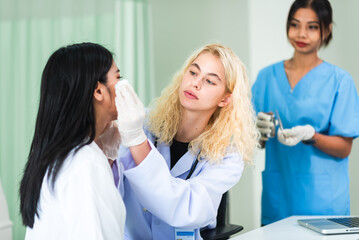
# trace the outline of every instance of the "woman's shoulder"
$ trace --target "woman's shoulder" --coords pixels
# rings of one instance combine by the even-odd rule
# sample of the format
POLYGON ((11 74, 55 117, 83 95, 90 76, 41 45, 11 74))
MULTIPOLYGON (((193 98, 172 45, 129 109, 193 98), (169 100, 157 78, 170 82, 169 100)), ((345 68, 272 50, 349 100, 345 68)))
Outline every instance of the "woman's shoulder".
POLYGON ((317 78, 319 78, 327 84, 332 84, 333 88, 338 90, 341 89, 350 89, 355 88, 355 84, 353 79, 349 72, 348 72, 340 67, 331 63, 324 61, 323 62, 315 73, 317 78))
POLYGON ((204 169, 209 170, 211 169, 216 170, 221 169, 226 171, 226 173, 232 172, 236 173, 240 173, 243 171, 245 163, 241 154, 239 151, 228 151, 226 154, 219 162, 215 161, 211 161, 210 159, 204 158, 200 161, 203 166, 204 169))
POLYGON ((71 168, 80 168, 82 169, 91 168, 94 166, 99 167, 103 166, 107 166, 108 162, 106 157, 102 151, 94 141, 89 144, 83 146, 79 149, 76 151, 72 151, 67 160, 67 164, 71 165, 71 168))
POLYGON ((99 178, 103 178, 105 173, 110 173, 111 169, 107 159, 100 148, 99 148, 95 142, 85 145, 76 151, 75 152, 75 148, 68 156, 62 166, 56 182, 58 182, 60 188, 66 187, 69 184, 76 179, 76 180, 87 184, 95 181, 99 178))
POLYGON ((90 155, 91 156, 95 156, 98 157, 98 156, 106 158, 103 152, 99 147, 93 140, 91 143, 85 145, 77 151, 76 155, 79 155, 76 157, 87 156, 85 157, 90 157, 89 159, 91 159, 90 155))
POLYGON ((328 73, 333 76, 339 80, 344 79, 352 79, 352 78, 349 72, 348 72, 342 68, 338 66, 328 62, 324 61, 323 62, 323 71, 324 73, 328 73))
POLYGON ((280 75, 284 70, 284 60, 277 62, 270 65, 266 66, 259 71, 257 78, 257 80, 264 79, 268 78, 268 77, 280 75))
POLYGON ((281 61, 274 63, 265 67, 260 70, 254 83, 253 86, 252 90, 255 91, 259 90, 263 90, 266 89, 262 87, 266 85, 266 84, 270 84, 273 79, 281 79, 284 75, 285 77, 284 66, 284 61, 281 61))
POLYGON ((217 161, 212 161, 214 160, 205 157, 200 159, 211 164, 212 165, 220 165, 224 163, 232 163, 236 165, 240 165, 244 162, 243 157, 243 156, 237 148, 229 146, 231 147, 228 147, 225 154, 221 159, 217 161))
POLYGON ((111 172, 111 168, 106 157, 94 141, 89 144, 85 145, 76 151, 74 150, 69 154, 60 170, 61 171, 56 180, 56 191, 62 195, 62 197, 72 195, 79 192, 83 194, 92 194, 94 189, 98 189, 107 184, 113 184, 113 177, 111 172))
POLYGON ((260 72, 271 72, 276 69, 280 68, 284 68, 284 60, 282 60, 277 62, 276 62, 272 64, 266 66, 261 69, 260 72))

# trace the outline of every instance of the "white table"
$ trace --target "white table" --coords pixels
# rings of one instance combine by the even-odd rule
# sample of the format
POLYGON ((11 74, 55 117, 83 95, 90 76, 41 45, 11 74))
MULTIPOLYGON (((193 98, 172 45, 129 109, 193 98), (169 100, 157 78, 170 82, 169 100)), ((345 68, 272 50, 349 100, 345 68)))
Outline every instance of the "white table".
POLYGON ((301 226, 297 223, 297 219, 312 218, 321 218, 324 216, 292 216, 282 220, 265 226, 240 235, 231 239, 236 240, 359 240, 359 234, 351 234, 329 235, 323 235, 314 231, 301 226))

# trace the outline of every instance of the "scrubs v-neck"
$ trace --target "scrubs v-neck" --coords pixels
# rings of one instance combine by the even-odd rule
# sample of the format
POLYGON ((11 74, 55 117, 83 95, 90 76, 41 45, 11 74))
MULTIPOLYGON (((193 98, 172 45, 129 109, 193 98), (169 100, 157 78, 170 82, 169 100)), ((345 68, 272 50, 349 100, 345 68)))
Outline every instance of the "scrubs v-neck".
MULTIPOLYGON (((276 137, 268 140, 266 144, 266 158, 265 169, 262 174, 263 191, 262 196, 262 224, 268 224, 292 215, 346 215, 350 214, 348 158, 336 158, 325 153, 311 145, 300 143, 292 147, 281 144, 276 137)), ((286 76, 283 60, 261 70, 252 88, 254 106, 257 112, 279 112, 284 128, 291 128, 295 126, 309 124, 315 128, 316 132, 328 135, 336 135, 356 138, 359 134, 359 98, 352 77, 345 71, 329 63, 324 62, 309 71, 296 85, 292 90, 286 76)))

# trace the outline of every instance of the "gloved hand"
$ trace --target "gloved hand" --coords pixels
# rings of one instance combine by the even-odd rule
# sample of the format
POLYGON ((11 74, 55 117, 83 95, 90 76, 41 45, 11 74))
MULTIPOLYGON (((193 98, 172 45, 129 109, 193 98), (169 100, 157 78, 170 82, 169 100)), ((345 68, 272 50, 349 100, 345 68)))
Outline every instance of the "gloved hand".
POLYGON ((115 101, 118 114, 118 127, 121 137, 122 143, 125 147, 129 147, 138 145, 144 142, 147 138, 143 130, 143 124, 145 117, 145 112, 144 107, 142 103, 137 96, 134 90, 127 80, 122 80, 115 85, 116 96, 115 101))
POLYGON ((98 145, 102 150, 107 157, 109 159, 114 160, 117 158, 119 149, 121 144, 121 138, 120 134, 118 130, 117 123, 113 120, 106 128, 104 132, 99 136, 97 141, 96 141, 98 145))
POLYGON ((299 142, 311 139, 314 135, 315 133, 315 129, 310 125, 305 125, 303 126, 296 126, 290 129, 284 129, 282 132, 279 128, 277 136, 278 140, 278 141, 285 145, 289 146, 293 146, 299 143, 299 142))
POLYGON ((268 137, 274 137, 275 135, 275 126, 273 122, 272 120, 271 122, 272 117, 271 115, 263 112, 259 112, 257 115, 256 127, 261 134, 261 136, 260 140, 262 141, 266 141, 270 138, 268 137))

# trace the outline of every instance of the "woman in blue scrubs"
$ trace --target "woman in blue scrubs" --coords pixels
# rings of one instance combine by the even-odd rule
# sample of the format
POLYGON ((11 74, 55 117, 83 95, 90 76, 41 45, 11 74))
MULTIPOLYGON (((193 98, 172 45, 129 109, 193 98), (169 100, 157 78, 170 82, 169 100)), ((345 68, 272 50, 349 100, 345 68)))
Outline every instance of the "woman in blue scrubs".
POLYGON ((222 195, 237 183, 241 176, 245 161, 251 159, 252 152, 256 146, 259 138, 255 123, 255 117, 250 98, 251 93, 248 80, 244 66, 232 50, 221 45, 211 44, 204 47, 194 53, 175 76, 172 83, 167 87, 151 109, 143 127, 145 115, 143 106, 130 86, 122 80, 116 87, 116 104, 119 116, 118 125, 123 145, 129 148, 119 159, 124 166, 124 200, 127 212, 125 239, 154 239, 158 240, 179 239, 202 239, 199 230, 204 227, 215 228, 218 208, 222 195))
POLYGON ((328 0, 296 0, 292 5, 288 15, 287 24, 287 38, 295 50, 292 58, 271 65, 261 70, 252 89, 255 108, 258 113, 257 118, 257 127, 262 134, 262 141, 266 149, 266 162, 263 174, 262 213, 262 224, 266 225, 292 215, 350 215, 349 179, 348 168, 348 156, 351 150, 353 138, 359 136, 359 98, 352 78, 346 71, 323 60, 318 57, 318 51, 320 47, 328 45, 332 37, 332 9, 328 0), (275 136, 275 125, 271 120, 270 112, 280 115, 284 130, 278 128, 275 136), (276 137, 272 138, 266 134, 271 134, 276 137))

